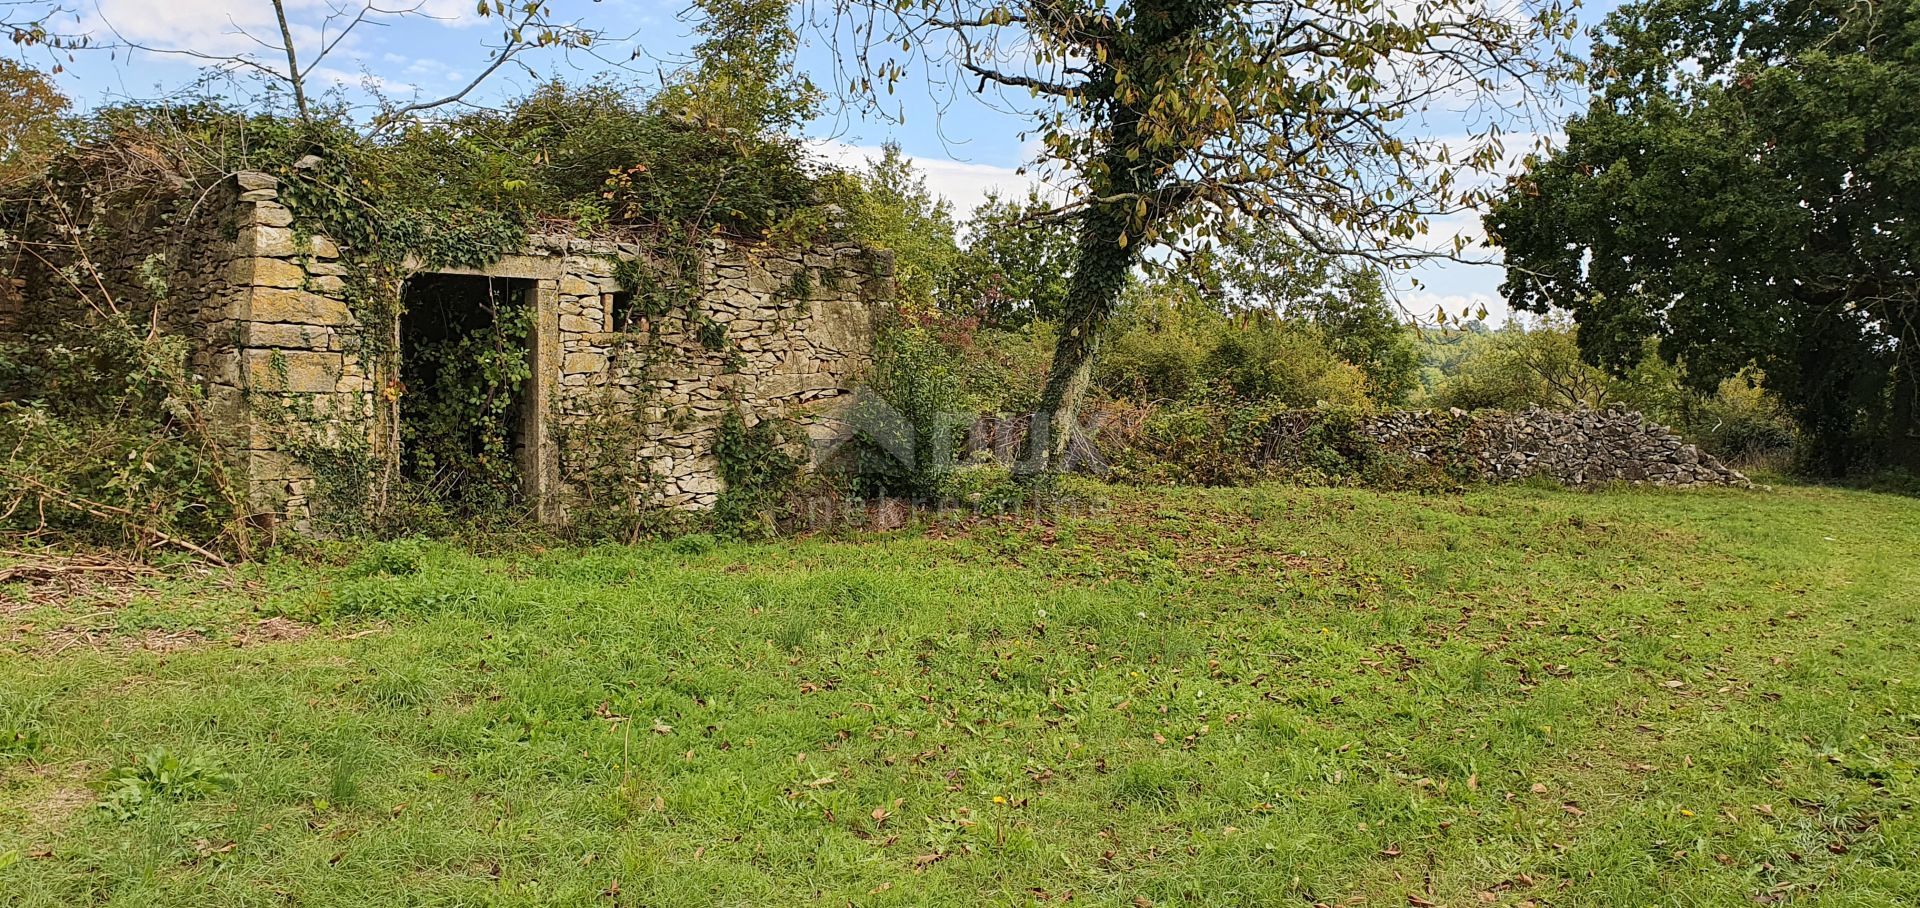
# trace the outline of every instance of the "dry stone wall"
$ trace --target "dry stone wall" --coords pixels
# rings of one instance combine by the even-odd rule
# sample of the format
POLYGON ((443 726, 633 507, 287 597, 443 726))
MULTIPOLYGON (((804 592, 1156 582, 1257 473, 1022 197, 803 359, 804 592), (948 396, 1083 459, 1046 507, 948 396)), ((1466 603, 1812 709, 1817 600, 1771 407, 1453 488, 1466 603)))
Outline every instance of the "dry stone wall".
POLYGON ((849 243, 802 250, 774 250, 714 241, 706 245, 691 286, 670 292, 685 302, 655 316, 623 318, 615 309, 625 291, 615 276, 616 263, 644 255, 634 247, 571 240, 558 287, 559 380, 554 396, 561 465, 562 505, 584 468, 568 468, 594 455, 570 443, 579 429, 613 411, 635 415, 646 436, 617 456, 632 458, 626 469, 649 480, 658 503, 681 509, 712 506, 724 486, 712 450, 718 428, 727 412, 739 412, 747 424, 771 415, 795 419, 817 440, 830 437, 838 413, 872 359, 874 304, 891 294, 892 259, 849 243))
POLYGON ((250 504, 258 513, 304 525, 310 516, 316 481, 313 464, 303 461, 302 453, 329 448, 375 450, 386 435, 378 418, 372 365, 363 358, 367 330, 392 330, 362 325, 345 298, 345 274, 338 246, 325 236, 296 231, 294 213, 280 201, 276 180, 269 175, 243 172, 235 176, 234 235, 228 269, 235 294, 231 311, 233 348, 216 350, 211 374, 216 388, 235 387, 239 393, 229 402, 221 389, 219 411, 248 429, 236 453, 250 481, 250 504))
POLYGON ((1677 487, 1751 485, 1747 478, 1681 438, 1670 429, 1628 409, 1572 410, 1531 409, 1524 411, 1402 411, 1366 418, 1358 431, 1381 448, 1419 462, 1462 468, 1484 482, 1508 482, 1539 476, 1577 487, 1619 482, 1677 487))
POLYGON ((242 401, 247 383, 242 353, 246 343, 246 305, 253 282, 246 242, 259 196, 248 191, 258 183, 244 178, 224 181, 207 192, 178 192, 137 183, 83 205, 71 199, 46 198, 24 213, 23 239, 36 242, 42 253, 28 257, 13 248, 0 265, 0 334, 29 339, 42 327, 63 321, 84 323, 90 312, 112 309, 143 319, 155 313, 160 330, 188 339, 188 369, 204 383, 214 438, 244 462, 254 432, 242 401))

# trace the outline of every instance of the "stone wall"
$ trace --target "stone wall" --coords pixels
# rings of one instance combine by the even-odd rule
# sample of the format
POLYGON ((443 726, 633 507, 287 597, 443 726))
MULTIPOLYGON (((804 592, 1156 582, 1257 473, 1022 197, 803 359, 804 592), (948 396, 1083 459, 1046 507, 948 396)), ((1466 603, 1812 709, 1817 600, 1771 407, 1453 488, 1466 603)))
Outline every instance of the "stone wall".
POLYGON ((337 245, 324 236, 297 232, 293 212, 280 202, 274 177, 242 172, 233 178, 236 189, 230 282, 237 290, 231 316, 232 349, 215 349, 211 371, 217 412, 247 428, 236 453, 250 482, 249 502, 261 517, 307 523, 315 490, 314 468, 301 457, 310 450, 339 446, 378 451, 389 436, 380 418, 371 365, 361 357, 367 336, 344 296, 346 273, 337 245), (238 390, 231 400, 225 399, 228 385, 238 390))
POLYGON ((61 322, 82 323, 103 311, 117 310, 140 325, 153 319, 162 331, 188 339, 188 369, 204 382, 215 439, 230 450, 243 453, 250 445, 251 427, 241 400, 247 383, 240 354, 251 275, 243 246, 256 204, 244 181, 228 179, 204 192, 133 182, 100 198, 41 199, 19 211, 21 240, 35 243, 39 254, 23 255, 17 243, 0 266, 0 335, 30 339, 39 328, 61 322))
MULTIPOLYGON (((803 250, 769 250, 715 241, 708 243, 695 285, 680 292, 693 302, 658 316, 616 324, 612 307, 622 290, 612 274, 616 262, 642 255, 638 248, 574 241, 568 245, 558 289, 559 380, 553 395, 557 431, 562 435, 610 409, 637 415, 651 429, 632 451, 633 467, 653 480, 659 503, 678 508, 710 507, 723 487, 712 449, 721 418, 732 409, 747 423, 773 415, 796 419, 817 439, 828 436, 840 406, 872 359, 874 303, 891 295, 891 259, 848 243, 803 250)), ((579 471, 566 468, 584 454, 562 443, 562 498, 579 471)))
MULTIPOLYGON (((662 315, 616 322, 615 305, 630 294, 614 276, 621 261, 633 261, 665 282, 664 271, 636 244, 550 235, 533 237, 526 248, 480 268, 419 268, 418 273, 473 274, 529 281, 535 318, 529 352, 534 371, 525 406, 529 420, 521 463, 530 499, 544 519, 563 521, 587 472, 629 474, 648 500, 631 503, 691 509, 711 506, 723 489, 712 445, 725 412, 737 411, 748 424, 767 417, 792 418, 819 434, 872 359, 873 306, 891 295, 891 258, 848 243, 785 252, 714 239, 705 243, 694 277, 662 315), (587 464, 575 429, 613 417, 621 422, 617 462, 587 464)), ((360 326, 344 301, 339 249, 326 237, 298 231, 265 176, 243 173, 237 272, 252 281, 241 336, 249 387, 319 413, 335 431, 368 431, 376 462, 398 458, 394 395, 375 393, 391 383, 358 355, 366 331, 396 332, 395 325, 360 326)), ((257 501, 298 522, 308 518, 314 474, 257 414, 250 463, 257 501)))
MULTIPOLYGON (((1399 411, 1363 419, 1357 431, 1385 450, 1419 462, 1458 468, 1484 482, 1505 482, 1540 476, 1576 487, 1618 482, 1680 487, 1723 485, 1750 486, 1748 478, 1683 440, 1670 429, 1631 411, 1618 409, 1570 411, 1533 409, 1519 412, 1487 411, 1399 411)), ((1269 434, 1265 456, 1278 456, 1319 415, 1308 412, 1297 418, 1282 417, 1269 434)))
MULTIPOLYGON (((616 325, 611 309, 625 291, 613 275, 624 260, 661 275, 637 245, 545 235, 481 268, 415 268, 415 272, 483 275, 524 281, 534 313, 522 470, 530 498, 542 518, 562 521, 582 471, 561 447, 571 428, 611 416, 625 420, 622 460, 599 468, 631 473, 652 504, 683 508, 709 507, 722 489, 712 444, 724 413, 738 411, 747 423, 774 416, 795 418, 819 438, 871 360, 874 305, 891 294, 891 258, 847 243, 785 252, 712 239, 689 285, 659 317, 616 325)), ((192 369, 207 384, 210 416, 233 463, 247 479, 255 519, 310 527, 319 492, 316 450, 357 450, 375 488, 399 463, 397 361, 371 352, 398 348, 398 321, 364 325, 349 303, 341 248, 283 204, 273 176, 240 172, 207 193, 166 194, 104 207, 102 216, 120 220, 94 255, 107 284, 140 312, 158 306, 163 329, 189 337, 192 369)), ((38 318, 76 318, 73 312, 35 311, 35 300, 72 300, 41 285, 59 276, 48 268, 9 268, 0 287, 0 330, 18 336, 38 318)))

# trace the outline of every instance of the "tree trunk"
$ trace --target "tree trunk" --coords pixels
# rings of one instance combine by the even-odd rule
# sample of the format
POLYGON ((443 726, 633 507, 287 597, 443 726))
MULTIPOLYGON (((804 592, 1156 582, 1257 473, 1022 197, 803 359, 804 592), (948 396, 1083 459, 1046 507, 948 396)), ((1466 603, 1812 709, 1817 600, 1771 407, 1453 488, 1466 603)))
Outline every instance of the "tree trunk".
MULTIPOLYGON (((1140 132, 1144 112, 1119 98, 1113 73, 1108 71, 1091 90, 1110 124, 1097 167, 1089 167, 1089 192, 1095 201, 1081 216, 1075 261, 1048 380, 1029 425, 1027 455, 1013 468, 1013 479, 1027 486, 1062 471, 1105 328, 1116 309, 1130 272, 1139 260, 1147 229, 1178 208, 1178 200, 1162 190, 1172 173, 1172 149, 1152 142, 1140 132)), ((1207 4, 1166 0, 1139 0, 1123 33, 1109 45, 1128 59, 1123 68, 1142 84, 1155 85, 1158 78, 1172 79, 1185 63, 1185 40, 1216 14, 1207 4)))
POLYGON ((1117 204, 1092 207, 1081 221, 1073 274, 1046 385, 1029 425, 1027 453, 1013 468, 1014 480, 1027 485, 1056 474, 1062 469, 1077 426, 1078 411, 1088 389, 1103 330, 1118 304, 1129 273, 1138 259, 1137 245, 1121 246, 1127 217, 1117 204))
POLYGON ((1893 393, 1888 452, 1890 463, 1920 474, 1920 305, 1894 308, 1892 317, 1898 345, 1893 368, 1893 393))

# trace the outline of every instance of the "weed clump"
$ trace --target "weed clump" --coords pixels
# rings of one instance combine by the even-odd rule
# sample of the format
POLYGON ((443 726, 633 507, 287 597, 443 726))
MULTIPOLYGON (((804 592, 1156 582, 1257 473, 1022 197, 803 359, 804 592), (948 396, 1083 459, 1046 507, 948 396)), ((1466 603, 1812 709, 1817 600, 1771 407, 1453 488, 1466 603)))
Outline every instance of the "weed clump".
POLYGON ((371 544, 345 571, 347 577, 358 578, 378 576, 409 576, 419 573, 429 551, 429 545, 416 537, 371 544))
POLYGON ((230 790, 237 784, 237 777, 223 771, 210 759, 200 754, 177 754, 163 747, 157 747, 135 757, 131 763, 114 769, 102 783, 100 807, 121 820, 130 820, 146 813, 157 804, 181 802, 230 790))

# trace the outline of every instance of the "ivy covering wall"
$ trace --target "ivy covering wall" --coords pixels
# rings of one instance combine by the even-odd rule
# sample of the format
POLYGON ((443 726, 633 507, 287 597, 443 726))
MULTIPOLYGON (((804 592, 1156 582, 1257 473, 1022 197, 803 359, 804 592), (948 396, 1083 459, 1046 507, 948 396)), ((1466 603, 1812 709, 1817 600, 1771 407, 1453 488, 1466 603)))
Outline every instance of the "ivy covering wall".
MULTIPOLYGON (((382 532, 381 512, 415 517, 424 494, 446 516, 512 504, 504 424, 521 417, 504 389, 524 379, 524 311, 497 307, 484 331, 459 333, 421 351, 410 376, 398 362, 404 276, 417 271, 483 266, 541 236, 569 235, 631 246, 665 267, 626 276, 631 330, 676 309, 713 353, 737 355, 723 325, 690 306, 710 243, 797 250, 839 238, 832 212, 845 181, 822 180, 796 140, 703 122, 608 86, 576 87, 545 85, 505 111, 476 112, 368 137, 337 116, 303 122, 240 112, 214 104, 107 108, 69 125, 74 148, 54 160, 40 180, 11 186, 0 210, 13 258, 10 266, 38 312, 7 328, 0 364, 10 468, 51 477, 30 517, 17 509, 6 519, 45 524, 39 513, 51 501, 59 524, 96 526, 105 538, 243 549, 259 517, 217 453, 231 442, 207 412, 235 402, 207 400, 206 377, 218 364, 194 360, 196 350, 231 348, 233 341, 200 333, 232 329, 182 306, 184 277, 200 270, 227 276, 226 263, 190 261, 206 231, 292 231, 293 258, 309 265, 292 291, 307 292, 317 280, 350 310, 333 341, 374 386, 378 403, 364 412, 316 411, 304 400, 247 400, 303 439, 286 445, 327 482, 313 494, 341 514, 360 504, 372 517, 333 529, 382 532), (288 213, 272 223, 208 225, 206 217, 233 202, 221 195, 236 172, 271 176, 272 190, 240 188, 240 199, 266 191, 288 213), (433 386, 439 412, 390 413, 409 382, 433 386), (378 455, 384 440, 400 440, 401 422, 413 425, 406 468, 384 468, 378 455), (434 486, 455 463, 460 473, 483 480, 450 497, 434 486), (46 391, 80 379, 111 393, 59 397, 46 391), (132 453, 132 472, 82 464, 132 453), (109 249, 141 250, 140 261, 101 257, 109 249), (116 373, 105 383, 78 374, 88 368, 116 373)), ((299 382, 299 358, 275 354, 261 369, 299 382)))

